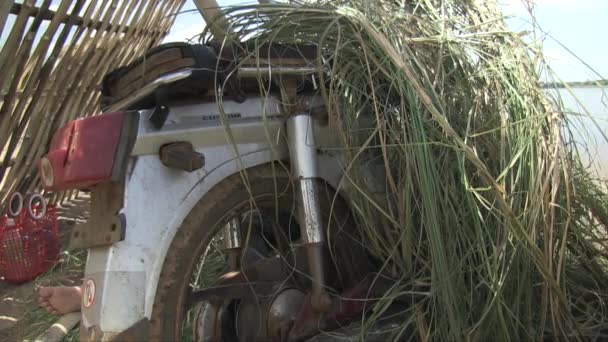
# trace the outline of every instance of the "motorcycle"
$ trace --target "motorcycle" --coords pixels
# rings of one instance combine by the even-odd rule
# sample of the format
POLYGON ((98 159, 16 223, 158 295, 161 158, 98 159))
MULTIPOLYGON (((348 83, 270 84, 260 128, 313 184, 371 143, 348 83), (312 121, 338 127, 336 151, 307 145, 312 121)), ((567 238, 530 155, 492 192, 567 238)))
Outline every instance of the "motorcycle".
MULTIPOLYGON (((317 67, 308 61, 318 55, 314 46, 271 45, 259 50, 259 60, 239 60, 238 50, 216 44, 200 45, 170 43, 151 49, 143 58, 106 76, 103 83, 105 114, 74 120, 55 133, 48 152, 39 163, 41 181, 45 189, 56 191, 75 189, 91 192, 90 220, 74 229, 70 247, 89 249, 83 286, 81 340, 300 341, 324 341, 340 335, 358 339, 362 337, 361 319, 373 305, 373 297, 381 295, 391 284, 378 276, 380 266, 366 253, 364 243, 358 238, 345 167, 357 167, 367 180, 369 193, 380 195, 385 192, 381 165, 375 166, 374 158, 362 165, 344 165, 339 136, 329 123, 326 104, 319 94, 317 67)), ((367 129, 362 117, 361 131, 367 129)))

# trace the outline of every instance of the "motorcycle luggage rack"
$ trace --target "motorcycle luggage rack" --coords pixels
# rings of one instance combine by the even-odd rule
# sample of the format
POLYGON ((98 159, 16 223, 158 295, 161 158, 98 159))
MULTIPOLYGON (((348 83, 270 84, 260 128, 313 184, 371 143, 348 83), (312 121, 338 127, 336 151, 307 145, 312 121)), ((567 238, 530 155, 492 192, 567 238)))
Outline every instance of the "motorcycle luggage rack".
MULTIPOLYGON (((126 109, 135 103, 152 94, 157 90, 164 86, 186 79, 192 75, 193 70, 188 68, 183 70, 162 76, 147 84, 143 87, 132 94, 111 105, 106 111, 113 112, 126 109)), ((258 67, 247 67, 239 68, 237 72, 238 77, 245 78, 251 78, 261 76, 274 75, 278 76, 289 75, 310 75, 316 73, 318 68, 309 66, 293 67, 262 66, 258 67)))
POLYGON ((155 91, 163 86, 185 79, 191 76, 194 70, 190 69, 184 69, 179 71, 162 76, 147 84, 130 95, 118 101, 110 106, 107 112, 113 112, 126 109, 149 95, 154 93, 155 91))
POLYGON ((298 46, 278 44, 260 45, 262 46, 235 45, 223 46, 212 42, 207 45, 182 43, 174 43, 164 44, 151 49, 142 57, 123 67, 116 69, 105 76, 102 85, 102 106, 105 111, 150 108, 159 105, 154 94, 157 90, 166 92, 168 97, 175 99, 184 98, 207 98, 215 93, 215 82, 223 84, 227 93, 238 98, 245 92, 257 90, 250 87, 249 83, 257 85, 257 82, 234 82, 237 78, 241 80, 259 77, 291 75, 300 77, 314 74, 318 69, 313 60, 317 59, 317 47, 313 45, 304 45, 298 46))

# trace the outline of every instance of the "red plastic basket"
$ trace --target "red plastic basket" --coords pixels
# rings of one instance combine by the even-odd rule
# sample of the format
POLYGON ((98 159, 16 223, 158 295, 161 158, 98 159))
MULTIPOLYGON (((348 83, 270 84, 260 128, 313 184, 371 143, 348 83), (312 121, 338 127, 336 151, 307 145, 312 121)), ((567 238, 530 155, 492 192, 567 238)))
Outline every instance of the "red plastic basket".
POLYGON ((16 217, 12 219, 4 215, 0 216, 0 274, 7 282, 20 283, 30 281, 48 270, 58 259, 60 251, 60 244, 58 236, 58 227, 56 209, 49 205, 45 214, 41 219, 35 220, 24 210, 16 217))

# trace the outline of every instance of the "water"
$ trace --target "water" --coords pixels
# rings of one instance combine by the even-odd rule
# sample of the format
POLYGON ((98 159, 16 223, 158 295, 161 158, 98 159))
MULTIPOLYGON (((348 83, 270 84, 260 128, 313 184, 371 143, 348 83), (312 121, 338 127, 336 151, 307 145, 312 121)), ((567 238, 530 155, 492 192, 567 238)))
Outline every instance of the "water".
POLYGON ((588 152, 583 156, 585 160, 596 174, 602 178, 608 179, 608 143, 604 136, 608 136, 608 87, 584 87, 580 88, 573 88, 571 93, 567 89, 551 90, 558 92, 567 110, 576 113, 589 113, 593 119, 586 117, 578 117, 574 115, 569 115, 569 118, 573 120, 573 126, 575 130, 575 139, 587 146, 588 152))

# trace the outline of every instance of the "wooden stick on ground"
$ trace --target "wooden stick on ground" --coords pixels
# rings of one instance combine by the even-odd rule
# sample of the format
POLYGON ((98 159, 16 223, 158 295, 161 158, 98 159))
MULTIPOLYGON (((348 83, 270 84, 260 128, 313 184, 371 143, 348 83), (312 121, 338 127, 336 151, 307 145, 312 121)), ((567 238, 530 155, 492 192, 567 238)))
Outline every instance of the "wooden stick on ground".
POLYGON ((76 312, 72 313, 69 313, 59 318, 58 321, 51 326, 43 333, 34 340, 37 342, 61 342, 68 332, 72 330, 80 322, 81 314, 80 312, 76 312))

